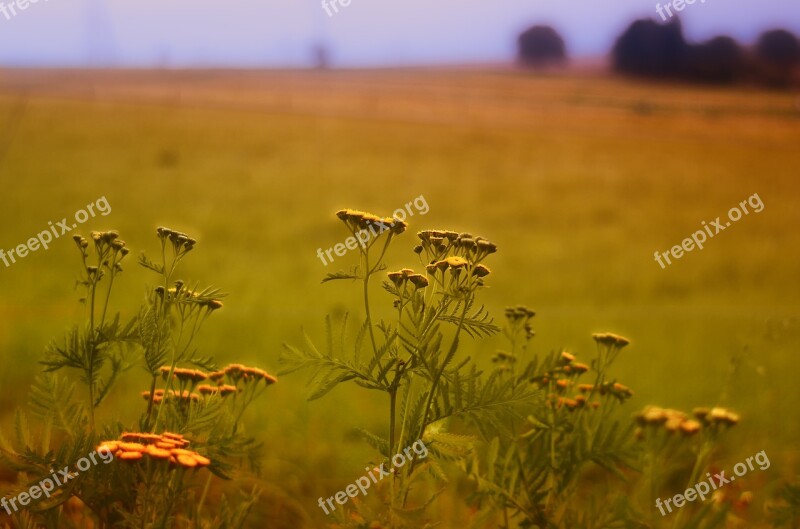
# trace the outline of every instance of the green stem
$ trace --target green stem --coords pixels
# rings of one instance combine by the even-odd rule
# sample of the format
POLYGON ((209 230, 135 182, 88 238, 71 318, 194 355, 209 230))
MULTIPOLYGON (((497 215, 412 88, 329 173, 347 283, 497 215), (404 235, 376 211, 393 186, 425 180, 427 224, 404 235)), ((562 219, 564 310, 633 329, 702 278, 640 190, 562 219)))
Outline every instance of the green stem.
POLYGON ((96 349, 96 344, 94 322, 95 299, 96 291, 96 284, 97 278, 96 275, 92 282, 90 298, 90 324, 89 329, 90 336, 89 349, 88 377, 90 408, 89 406, 90 416, 90 423, 91 431, 95 431, 94 402, 94 365, 96 349))
MULTIPOLYGON (((377 355, 377 347, 372 323, 369 300, 369 283, 370 273, 367 273, 364 278, 364 284, 363 293, 366 319, 374 354, 377 355)), ((365 269, 368 269, 369 265, 369 258, 367 253, 364 254, 365 264, 365 269)))
MULTIPOLYGON (((453 340, 446 356, 432 383, 425 407, 424 415, 421 424, 419 433, 416 440, 420 440, 423 438, 434 397, 435 397, 437 388, 446 367, 454 355, 457 349, 459 336, 461 332, 469 303, 465 300, 461 316, 453 340)), ((414 458, 412 461, 407 475, 411 477, 416 466, 418 459, 414 458)), ((407 497, 407 491, 400 508, 404 507, 407 497)))
MULTIPOLYGON (((697 457, 685 490, 687 490, 695 485, 702 469, 705 465, 706 461, 712 450, 714 444, 705 439, 697 457)), ((679 529, 682 527, 681 523, 684 517, 685 510, 681 509, 675 518, 672 527, 675 529, 679 529)))
MULTIPOLYGON (((203 492, 197 507, 196 520, 200 520, 200 514, 209 490, 213 474, 209 473, 206 483, 204 487, 203 492)), ((199 527, 196 524, 195 527, 199 527)))

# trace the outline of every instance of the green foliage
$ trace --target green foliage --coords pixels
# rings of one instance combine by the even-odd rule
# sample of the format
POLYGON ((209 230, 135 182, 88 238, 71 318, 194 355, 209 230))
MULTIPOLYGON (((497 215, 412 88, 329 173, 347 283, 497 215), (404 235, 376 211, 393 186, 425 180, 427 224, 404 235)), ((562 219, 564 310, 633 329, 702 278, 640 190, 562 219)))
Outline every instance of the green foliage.
POLYGON ((370 223, 382 222, 392 228, 370 240, 359 252, 360 261, 350 274, 329 274, 323 282, 335 279, 361 279, 366 317, 351 341, 347 334, 347 316, 336 328, 330 315, 326 320, 326 345, 322 352, 306 335, 303 347, 286 345, 281 358, 285 373, 307 370, 312 400, 324 396, 341 383, 351 381, 364 388, 385 394, 388 411, 387 431, 382 434, 362 432, 368 443, 379 452, 388 469, 393 455, 421 440, 429 451, 426 457, 414 457, 410 463, 395 470, 395 477, 381 494, 388 507, 382 513, 361 502, 356 503, 356 513, 346 523, 359 527, 371 522, 397 527, 426 527, 432 522, 426 512, 442 489, 434 489, 426 499, 413 491, 426 490, 448 480, 448 467, 465 461, 474 453, 475 433, 504 427, 503 419, 522 418, 541 399, 539 390, 529 385, 521 385, 496 373, 486 373, 469 358, 458 355, 464 335, 473 338, 488 337, 500 331, 485 308, 476 304, 476 298, 490 271, 482 262, 497 250, 495 245, 485 239, 467 234, 432 230, 420 233, 421 244, 414 250, 423 258, 424 275, 407 269, 389 273, 381 288, 389 295, 396 316, 390 320, 373 320, 369 286, 372 277, 384 269, 382 261, 392 240, 406 230, 405 223, 345 209, 337 214, 353 236, 370 223))
POLYGON ((800 484, 788 484, 781 490, 778 504, 770 506, 770 515, 771 521, 775 527, 796 527, 800 521, 800 484))
MULTIPOLYGON (((530 351, 535 313, 522 305, 505 309, 506 324, 501 330, 476 300, 490 271, 482 262, 497 250, 488 240, 465 233, 433 230, 419 232, 420 244, 413 250, 422 258, 423 274, 408 268, 388 273, 381 289, 391 297, 395 318, 373 320, 369 280, 383 268, 383 259, 393 238, 405 232, 405 223, 395 220, 388 234, 377 236, 359 251, 360 260, 350 273, 329 273, 323 283, 337 279, 361 280, 366 318, 351 338, 348 334, 347 315, 339 323, 327 316, 324 347, 318 347, 305 333, 303 346, 285 345, 281 360, 286 374, 306 370, 311 400, 323 397, 345 381, 385 395, 387 426, 384 432, 361 432, 366 442, 382 456, 378 463, 392 469, 391 457, 420 439, 428 449, 428 457, 413 457, 411 463, 393 470, 394 478, 367 501, 353 501, 351 513, 333 512, 334 526, 407 528, 429 527, 433 522, 428 510, 459 467, 472 483, 468 500, 476 509, 471 528, 499 522, 499 528, 584 529, 665 527, 714 529, 726 521, 728 509, 710 504, 688 505, 667 520, 653 507, 658 496, 670 497, 675 475, 662 473, 660 469, 693 466, 687 486, 692 485, 706 467, 724 431, 738 421, 738 415, 717 407, 698 423, 679 411, 650 407, 637 415, 638 429, 625 405, 634 393, 611 376, 611 368, 630 340, 611 333, 593 334, 598 350, 587 364, 565 351, 540 355, 530 351), (478 340, 502 331, 511 348, 496 354, 488 371, 462 353, 465 336, 478 340)), ((391 221, 350 209, 336 213, 353 236, 370 223, 391 221)))
POLYGON ((73 327, 63 339, 51 343, 42 362, 45 372, 34 381, 28 399, 28 412, 42 427, 34 435, 23 412, 15 415, 14 436, 9 440, 0 435, 0 462, 19 473, 20 478, 14 494, 21 493, 61 469, 74 477, 12 517, 16 526, 55 529, 66 527, 136 528, 242 528, 259 491, 234 500, 223 498, 218 513, 204 507, 212 477, 232 478, 244 461, 257 473, 260 444, 247 434, 243 419, 246 410, 276 379, 262 370, 233 364, 222 370, 209 373, 178 366, 182 363, 217 370, 213 357, 199 357, 194 345, 203 325, 213 312, 222 307, 222 293, 216 288, 186 288, 184 281, 174 278, 178 264, 193 248, 196 242, 185 234, 164 228, 156 230, 161 244, 161 262, 156 263, 143 256, 139 264, 159 275, 160 285, 151 290, 137 316, 123 325, 120 315, 108 312, 115 278, 122 272, 121 262, 129 250, 115 232, 92 232, 93 255, 87 238, 74 237, 82 259, 82 277, 77 283, 86 289, 87 322, 73 327), (118 423, 96 426, 95 413, 119 377, 135 366, 149 374, 149 391, 142 392, 147 404, 135 427, 118 423), (87 400, 80 401, 76 383, 68 375, 76 369, 79 382, 87 388, 87 400), (96 460, 88 470, 77 470, 76 463, 91 456, 96 460))

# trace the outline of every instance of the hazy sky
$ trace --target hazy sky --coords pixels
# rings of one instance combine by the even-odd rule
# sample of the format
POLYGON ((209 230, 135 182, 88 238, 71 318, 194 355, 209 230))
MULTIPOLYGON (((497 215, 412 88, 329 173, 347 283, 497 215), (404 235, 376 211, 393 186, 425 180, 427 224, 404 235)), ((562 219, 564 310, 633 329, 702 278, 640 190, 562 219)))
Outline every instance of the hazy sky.
MULTIPOLYGON (((38 0, 9 20, 0 13, 0 65, 79 65, 106 60, 118 65, 141 66, 164 64, 175 66, 268 66, 309 65, 314 42, 327 42, 335 65, 348 66, 490 62, 505 61, 513 56, 515 35, 532 23, 551 23, 564 37, 572 56, 601 55, 608 51, 618 33, 635 17, 655 17, 655 0, 356 0, 330 18, 317 0, 38 0)), ((800 0, 697 0, 681 13, 688 38, 703 39, 724 33, 751 44, 760 31, 780 25, 800 35, 800 0)), ((0 0, 6 7, 21 0, 0 0)))

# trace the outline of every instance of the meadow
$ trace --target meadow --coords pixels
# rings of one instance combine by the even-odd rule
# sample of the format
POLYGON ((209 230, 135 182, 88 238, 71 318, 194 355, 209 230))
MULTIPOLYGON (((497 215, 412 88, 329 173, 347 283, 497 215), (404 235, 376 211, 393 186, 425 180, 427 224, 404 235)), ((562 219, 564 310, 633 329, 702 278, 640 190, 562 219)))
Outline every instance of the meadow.
MULTIPOLYGON (((796 441, 800 428, 796 379, 800 364, 800 245, 797 173, 800 157, 800 100, 791 92, 642 83, 590 72, 538 75, 512 70, 417 70, 371 71, 0 71, 0 248, 10 249, 103 195, 113 209, 108 216, 89 219, 81 231, 118 229, 133 253, 157 253, 156 227, 164 225, 189 233, 199 241, 185 276, 228 292, 224 307, 203 330, 200 352, 277 372, 283 342, 301 342, 301 327, 314 339, 322 339, 325 315, 359 307, 357 290, 319 282, 326 274, 353 263, 346 255, 325 268, 316 255, 317 248, 329 248, 347 235, 333 213, 346 206, 386 215, 423 194, 431 211, 411 218, 386 259, 390 270, 417 263, 415 232, 428 228, 468 231, 487 237, 499 247, 482 301, 498 321, 507 305, 525 304, 535 310, 533 350, 591 353, 593 332, 615 331, 631 339, 615 371, 635 394, 625 406, 632 414, 649 403, 683 409, 720 403, 743 417, 717 457, 729 466, 762 449, 771 455, 772 468, 753 479, 755 522, 767 496, 800 472, 796 441), (654 261, 653 251, 665 251, 757 192, 765 210, 746 217, 664 270, 654 261)), ((381 430, 385 403, 345 387, 309 404, 303 376, 283 376, 250 416, 264 444, 263 477, 274 497, 258 513, 283 527, 321 527, 325 519, 316 501, 354 481, 372 451, 352 434, 355 426, 381 430)), ((73 243, 65 238, 0 271, 1 422, 4 433, 25 396, 45 346, 84 313, 74 286, 79 261, 73 243)), ((131 260, 120 278, 115 300, 134 315, 150 277, 131 260)), ((435 506, 445 528, 458 526, 467 514, 458 491, 451 490, 435 506)), ((112 403, 147 388, 145 374, 130 370, 110 398, 112 403)), ((501 343, 494 338, 463 346, 485 364, 501 343)), ((134 422, 137 411, 121 406, 105 418, 134 422)))

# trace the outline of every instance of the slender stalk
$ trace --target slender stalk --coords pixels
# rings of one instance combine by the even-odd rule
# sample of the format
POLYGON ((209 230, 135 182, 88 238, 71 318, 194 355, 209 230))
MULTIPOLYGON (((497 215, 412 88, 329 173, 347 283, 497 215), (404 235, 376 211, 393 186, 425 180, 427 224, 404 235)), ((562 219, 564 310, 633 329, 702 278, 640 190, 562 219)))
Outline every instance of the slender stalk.
MULTIPOLYGON (((365 275, 363 282, 363 293, 366 319, 374 354, 377 355, 377 347, 372 323, 369 300, 369 279, 371 274, 368 271, 365 275)), ((364 252, 365 270, 369 268, 369 257, 367 252, 364 252)))
POLYGON ((96 335, 94 325, 94 315, 95 307, 96 285, 97 277, 96 275, 92 282, 90 297, 90 312, 89 316, 90 320, 89 331, 90 339, 89 344, 89 357, 87 382, 89 387, 89 397, 90 425, 91 431, 95 432, 94 399, 94 365, 96 350, 96 335))
POLYGON ((113 262, 110 268, 110 272, 109 285, 106 294, 104 305, 100 322, 101 329, 104 324, 108 306, 113 285, 116 274, 115 273, 114 264, 113 262))
MULTIPOLYGON (((445 369, 457 349, 459 336, 462 329, 467 310, 468 304, 465 299, 464 305, 453 340, 446 356, 432 383, 430 391, 425 406, 425 410, 417 439, 418 440, 423 438, 434 397, 435 397, 438 384, 441 379, 445 369)), ((411 462, 408 472, 408 477, 412 476, 414 470, 418 459, 414 458, 411 462)), ((404 507, 405 503, 407 499, 408 491, 407 492, 400 507, 404 507)))
POLYGON ((146 420, 145 424, 146 424, 148 429, 149 429, 152 412, 154 395, 156 387, 157 379, 157 375, 153 375, 151 383, 150 392, 150 397, 148 401, 148 405, 146 415, 146 420))
MULTIPOLYGON (((694 487, 697 481, 702 468, 704 467, 707 459, 711 452, 714 444, 707 438, 703 440, 703 444, 698 454, 685 490, 694 487)), ((681 509, 678 513, 673 522, 672 528, 679 529, 682 527, 682 523, 684 516, 686 510, 681 509)))
MULTIPOLYGON (((206 482, 199 502, 197 507, 196 516, 196 520, 200 518, 200 514, 209 490, 213 474, 209 473, 206 482)), ((195 527, 198 527, 197 521, 195 521, 195 527)))

